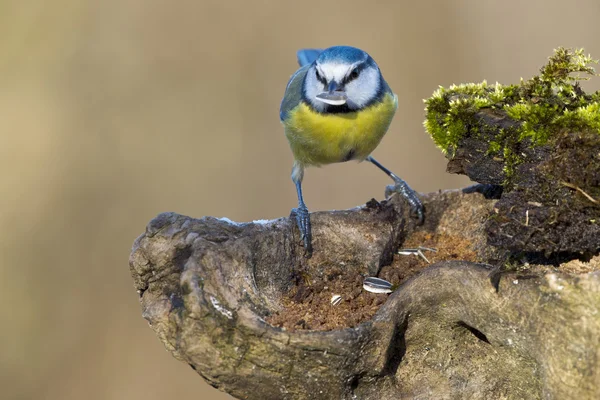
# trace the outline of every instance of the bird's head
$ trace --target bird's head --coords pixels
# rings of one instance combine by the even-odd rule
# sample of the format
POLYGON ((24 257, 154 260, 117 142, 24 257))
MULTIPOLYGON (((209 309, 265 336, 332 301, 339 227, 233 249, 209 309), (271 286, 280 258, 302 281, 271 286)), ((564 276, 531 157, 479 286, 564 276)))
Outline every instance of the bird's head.
POLYGON ((381 96, 383 84, 381 73, 375 61, 365 52, 357 48, 346 46, 334 46, 323 51, 310 67, 305 78, 303 91, 304 99, 316 110, 320 112, 347 112, 359 110, 371 104, 381 96))

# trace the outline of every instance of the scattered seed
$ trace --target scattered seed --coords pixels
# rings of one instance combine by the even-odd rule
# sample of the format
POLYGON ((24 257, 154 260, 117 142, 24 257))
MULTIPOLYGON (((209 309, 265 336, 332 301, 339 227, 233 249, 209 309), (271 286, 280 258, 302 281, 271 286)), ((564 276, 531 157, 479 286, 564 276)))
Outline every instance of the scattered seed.
POLYGON ((431 248, 419 246, 418 248, 412 248, 402 249, 398 250, 398 254, 403 255, 411 255, 413 254, 420 257, 426 261, 427 263, 431 263, 423 253, 423 251, 437 252, 438 250, 435 248, 431 248))
POLYGON ((383 279, 375 277, 366 277, 363 282, 363 288, 367 291, 373 293, 389 293, 393 292, 393 285, 389 282, 383 279))
POLYGON ((343 298, 339 295, 333 295, 331 299, 331 303, 334 307, 335 306, 341 303, 342 299, 343 298))

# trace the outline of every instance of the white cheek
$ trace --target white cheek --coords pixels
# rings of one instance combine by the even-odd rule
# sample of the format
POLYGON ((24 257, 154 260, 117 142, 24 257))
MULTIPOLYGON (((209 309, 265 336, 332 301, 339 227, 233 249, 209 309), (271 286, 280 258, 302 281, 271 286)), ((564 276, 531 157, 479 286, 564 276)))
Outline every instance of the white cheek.
POLYGON ((305 86, 304 88, 306 97, 314 108, 319 111, 324 111, 327 106, 325 103, 316 99, 316 96, 326 90, 324 85, 316 79, 315 74, 313 70, 309 70, 306 76, 305 86))
POLYGON ((358 78, 348 83, 345 88, 348 98, 348 102, 354 104, 359 108, 364 106, 367 104, 377 95, 380 84, 380 75, 376 69, 372 68, 367 68, 360 74, 358 78))

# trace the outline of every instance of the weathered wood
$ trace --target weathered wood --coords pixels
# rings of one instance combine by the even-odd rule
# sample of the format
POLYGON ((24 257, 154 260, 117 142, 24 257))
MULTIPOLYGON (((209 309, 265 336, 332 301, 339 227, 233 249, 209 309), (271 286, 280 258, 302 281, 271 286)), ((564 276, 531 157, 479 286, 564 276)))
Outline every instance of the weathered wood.
MULTIPOLYGON (((283 331, 264 322, 270 313, 279 309, 281 296, 293 285, 295 271, 301 268, 318 271, 320 265, 343 260, 346 267, 372 274, 391 260, 393 252, 410 232, 418 228, 433 232, 460 232, 471 241, 482 261, 498 259, 499 252, 488 245, 483 223, 497 202, 480 194, 451 191, 423 196, 428 218, 424 227, 415 227, 406 210, 406 204, 397 196, 347 211, 313 213, 314 257, 305 260, 294 219, 283 218, 269 222, 240 224, 208 217, 195 219, 171 213, 158 215, 134 244, 130 262, 132 275, 142 303, 143 314, 168 350, 180 360, 189 364, 209 383, 237 397, 247 399, 360 399, 433 398, 599 398, 600 390, 600 272, 569 274, 542 268, 500 274, 492 265, 463 262, 438 263, 402 285, 382 306, 373 319, 353 328, 322 332, 283 331)), ((585 266, 588 270, 599 269, 598 256, 585 266)))

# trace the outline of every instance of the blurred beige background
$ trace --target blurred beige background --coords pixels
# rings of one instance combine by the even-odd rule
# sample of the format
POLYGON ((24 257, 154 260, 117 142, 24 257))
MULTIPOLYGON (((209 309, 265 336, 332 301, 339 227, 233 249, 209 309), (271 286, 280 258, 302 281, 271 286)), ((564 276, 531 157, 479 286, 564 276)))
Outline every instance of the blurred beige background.
MULTIPOLYGON (((445 160, 422 130, 423 100, 440 85, 485 79, 509 83, 532 76, 558 45, 583 47, 598 58, 600 54, 600 4, 599 0, 461 1, 265 1, 56 0, 52 2, 6 0, 0 3, 0 224, 0 389, 2 399, 225 399, 230 397, 206 385, 194 371, 170 356, 143 319, 127 266, 131 244, 157 212, 174 211, 193 216, 224 216, 241 221, 286 216, 297 201, 289 176, 292 158, 278 119, 279 102, 288 78, 295 71, 295 52, 298 48, 350 44, 368 50, 401 100, 396 118, 375 156, 421 192, 464 186, 468 180, 445 173, 445 160)), ((371 165, 350 163, 307 171, 304 194, 310 210, 349 208, 381 196, 388 179, 371 165)), ((586 87, 598 89, 598 81, 586 87)))

